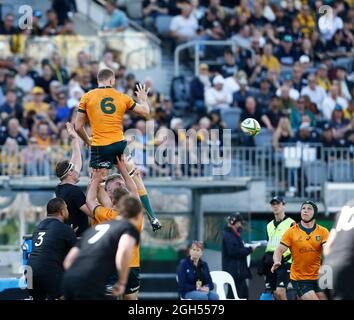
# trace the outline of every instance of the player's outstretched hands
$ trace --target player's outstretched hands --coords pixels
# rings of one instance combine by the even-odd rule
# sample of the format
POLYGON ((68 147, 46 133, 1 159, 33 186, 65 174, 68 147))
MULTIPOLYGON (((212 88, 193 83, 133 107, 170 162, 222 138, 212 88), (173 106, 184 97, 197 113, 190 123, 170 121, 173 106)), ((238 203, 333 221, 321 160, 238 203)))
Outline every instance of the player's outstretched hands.
POLYGON ((275 262, 272 267, 271 270, 272 274, 273 273, 280 267, 281 263, 279 262, 275 262))
POLYGON ((101 182, 103 180, 102 173, 99 169, 92 169, 91 176, 91 181, 96 181, 101 182))
POLYGON ((139 101, 147 102, 148 100, 148 93, 150 90, 150 88, 146 89, 145 83, 144 85, 141 85, 140 83, 136 85, 137 91, 135 91, 136 94, 139 101))
POLYGON ((69 135, 72 139, 74 139, 78 138, 78 136, 73 126, 70 122, 66 122, 66 128, 69 135))

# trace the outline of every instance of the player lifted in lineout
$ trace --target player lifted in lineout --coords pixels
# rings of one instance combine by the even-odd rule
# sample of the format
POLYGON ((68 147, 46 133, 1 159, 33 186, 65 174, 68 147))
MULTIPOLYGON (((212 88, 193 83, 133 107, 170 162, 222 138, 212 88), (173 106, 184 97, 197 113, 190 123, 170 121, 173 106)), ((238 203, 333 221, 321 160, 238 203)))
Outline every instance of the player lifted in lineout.
MULTIPOLYGON (((127 142, 124 138, 122 121, 125 111, 130 110, 141 116, 145 117, 150 114, 150 109, 148 101, 148 89, 143 85, 138 84, 136 92, 138 103, 127 95, 119 92, 114 88, 115 80, 115 76, 113 71, 109 69, 103 69, 98 72, 97 78, 98 84, 98 88, 92 90, 83 95, 81 99, 75 123, 75 130, 88 146, 91 146, 91 152, 90 167, 96 169, 104 170, 111 169, 113 165, 117 165, 116 156, 120 157, 124 153, 130 158, 129 152, 127 146, 127 142), (92 137, 89 137, 85 129, 85 125, 88 120, 92 130, 92 137)), ((145 208, 150 222, 152 226, 153 231, 160 229, 161 225, 153 210, 147 193, 139 197, 145 208)), ((133 175, 135 171, 135 166, 130 159, 128 171, 133 175)))

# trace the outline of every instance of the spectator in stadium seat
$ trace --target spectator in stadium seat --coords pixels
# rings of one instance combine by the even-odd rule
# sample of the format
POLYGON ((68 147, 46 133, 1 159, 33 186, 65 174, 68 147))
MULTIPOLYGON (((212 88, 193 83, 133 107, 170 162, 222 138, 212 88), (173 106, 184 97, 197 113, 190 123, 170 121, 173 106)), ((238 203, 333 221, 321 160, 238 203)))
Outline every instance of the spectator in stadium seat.
POLYGON ((88 60, 88 56, 85 51, 79 51, 77 54, 76 58, 77 60, 77 65, 76 67, 72 69, 72 73, 76 73, 77 74, 81 77, 83 73, 90 70, 89 67, 88 60))
POLYGON ((271 43, 267 43, 264 47, 263 50, 262 61, 262 65, 263 65, 268 69, 272 69, 280 73, 281 66, 278 59, 273 55, 273 48, 271 43))
POLYGON ((302 5, 300 13, 296 16, 299 21, 302 33, 306 36, 308 36, 311 32, 313 30, 316 28, 316 24, 312 15, 310 6, 306 4, 302 5))
POLYGON ((347 102, 343 97, 339 96, 339 88, 338 84, 332 84, 329 91, 329 92, 323 101, 320 110, 323 114, 324 120, 330 121, 331 119, 332 113, 335 108, 337 104, 342 106, 343 110, 347 108, 347 102))
POLYGON ((126 67, 122 65, 118 67, 118 69, 115 76, 116 78, 116 89, 121 92, 124 92, 126 85, 126 67))
POLYGON ((209 112, 215 110, 221 110, 219 109, 229 108, 232 102, 232 96, 224 90, 223 86, 225 81, 223 77, 220 74, 213 79, 213 87, 209 88, 206 89, 205 94, 205 103, 207 107, 209 112))
POLYGON ((320 138, 318 133, 312 126, 311 128, 310 120, 308 116, 304 116, 303 115, 301 124, 296 133, 293 140, 295 142, 312 143, 318 143, 320 138))
POLYGON ((334 139, 332 127, 331 126, 328 122, 324 124, 322 133, 320 139, 320 141, 324 148, 338 147, 338 145, 335 139, 334 139))
POLYGON ((311 102, 315 103, 317 107, 317 109, 320 109, 323 101, 326 96, 326 92, 325 91, 321 86, 317 85, 316 77, 313 73, 308 76, 308 85, 301 90, 301 95, 304 96, 306 95, 310 98, 311 102))
POLYGON ((224 52, 224 63, 221 67, 221 74, 222 74, 224 78, 232 77, 238 70, 238 66, 237 66, 233 52, 229 49, 226 49, 224 52))
POLYGON ((91 82, 95 89, 96 88, 98 87, 97 79, 97 75, 99 70, 99 65, 98 61, 93 60, 95 61, 90 61, 90 65, 91 81, 91 82))
POLYGON ((5 100, 4 104, 0 106, 0 117, 4 120, 9 117, 14 117, 18 119, 20 123, 21 122, 23 117, 23 109, 22 105, 17 103, 16 100, 16 91, 12 90, 8 90, 6 94, 5 100))
POLYGON ((68 107, 66 94, 63 92, 61 92, 58 96, 58 102, 55 104, 56 108, 56 121, 59 122, 64 122, 64 123, 68 120, 70 112, 70 108, 68 107))
POLYGON ((126 79, 127 81, 125 89, 125 94, 130 95, 128 96, 133 97, 135 96, 135 92, 137 83, 137 81, 134 74, 130 73, 128 75, 127 73, 126 79))
POLYGON ((68 83, 69 79, 69 75, 68 70, 64 67, 62 63, 62 59, 59 53, 56 52, 52 54, 51 67, 53 71, 55 77, 62 85, 66 85, 68 83))
POLYGON ((289 98, 295 101, 298 100, 298 99, 300 95, 299 91, 294 88, 293 87, 292 78, 290 74, 286 74, 283 79, 281 87, 278 88, 276 92, 276 96, 280 97, 280 96, 284 95, 284 92, 287 92, 287 95, 289 95, 289 98))
POLYGON ((198 300, 219 300, 217 293, 213 292, 214 286, 213 282, 211 278, 209 268, 207 263, 201 259, 202 255, 203 255, 204 247, 202 243, 194 240, 189 249, 189 257, 182 260, 177 268, 177 276, 180 296, 185 299, 198 300))
POLYGON ((145 29, 146 27, 149 31, 154 30, 155 18, 161 15, 167 15, 168 13, 167 3, 165 1, 161 0, 144 0, 142 5, 143 7, 144 23, 145 29))
POLYGON ((56 13, 58 17, 58 21, 59 25, 64 25, 65 21, 69 18, 69 13, 73 14, 77 12, 76 1, 77 0, 54 0, 52 4, 52 8, 56 13))
POLYGON ((0 145, 4 145, 5 144, 7 140, 14 140, 16 143, 16 145, 23 146, 27 145, 27 139, 21 133, 21 127, 19 122, 18 119, 14 118, 10 118, 7 123, 7 129, 5 133, 1 136, 0 141, 0 145))
MULTIPOLYGON (((248 287, 245 279, 251 279, 252 277, 249 266, 247 264, 247 256, 251 254, 257 247, 257 245, 253 245, 250 247, 245 247, 244 242, 241 236, 243 229, 244 231, 245 222, 240 214, 239 213, 230 215, 227 219, 227 224, 223 232, 222 245, 222 270, 230 273, 234 280, 238 297, 248 299, 248 287)), ((232 291, 228 290, 227 298, 232 298, 232 291)))
POLYGON ((26 94, 31 92, 34 86, 34 81, 28 74, 28 67, 26 63, 21 63, 18 68, 18 72, 15 78, 15 82, 16 86, 22 88, 23 90, 26 94))
POLYGON ((341 96, 345 98, 347 100, 351 100, 352 96, 351 95, 351 89, 353 88, 354 84, 352 81, 350 82, 347 77, 347 70, 346 68, 342 66, 338 66, 336 70, 336 77, 338 81, 340 89, 340 90, 342 94, 341 96))
POLYGON ((156 109, 161 106, 161 104, 164 98, 164 95, 156 89, 154 87, 152 78, 148 77, 146 77, 144 83, 147 89, 149 89, 148 97, 149 99, 152 115, 153 115, 156 109))
POLYGON ((325 16, 321 16, 318 21, 318 25, 321 36, 327 42, 333 39, 334 36, 337 31, 343 29, 343 21, 342 19, 338 14, 337 8, 332 11, 333 16, 332 21, 332 28, 329 29, 325 21, 328 18, 325 16))
POLYGON ((49 125, 44 121, 40 121, 34 129, 34 136, 37 142, 37 146, 44 151, 48 150, 48 148, 53 142, 50 132, 49 125))
POLYGON ((50 93, 49 88, 50 83, 54 80, 55 80, 52 69, 48 63, 43 63, 42 61, 42 75, 37 78, 35 84, 37 86, 43 88, 44 92, 47 94, 49 94, 50 93))
POLYGON ((294 40, 292 36, 293 35, 287 34, 283 36, 280 46, 276 48, 275 55, 283 66, 291 66, 298 60, 299 56, 299 55, 294 44, 294 40))
POLYGON ((239 77, 238 82, 240 89, 237 91, 233 93, 232 100, 233 105, 240 108, 244 110, 245 109, 245 105, 246 99, 250 96, 252 96, 252 94, 248 87, 248 82, 246 76, 242 73, 240 72, 238 76, 239 77))
MULTIPOLYGON (((294 136, 289 118, 285 116, 284 116, 282 117, 281 117, 275 130, 273 134, 272 141, 272 143, 274 151, 278 152, 282 151, 282 149, 279 145, 283 143, 287 143, 291 142, 294 136)), ((283 157, 283 153, 281 153, 280 155, 281 159, 283 157)), ((279 157, 279 152, 278 155, 279 157)))
MULTIPOLYGON (((277 97, 273 97, 270 103, 270 108, 264 112, 262 116, 262 120, 265 125, 269 131, 274 132, 274 131, 278 126, 278 124, 280 120, 284 115, 282 112, 281 107, 281 102, 279 98, 277 97)), ((260 110, 262 113, 261 109, 260 110)))
MULTIPOLYGON (((254 63, 245 69, 246 72, 249 77, 249 83, 252 87, 259 88, 260 86, 261 81, 267 77, 267 68, 263 65, 262 64, 262 58, 261 54, 257 53, 254 56, 254 63)), ((270 71, 276 73, 274 74, 278 74, 278 72, 274 69, 270 69, 270 71)), ((271 91, 274 91, 273 85, 271 85, 271 91)))
POLYGON ((181 6, 182 11, 180 15, 176 16, 171 20, 170 29, 171 36, 175 40, 177 44, 192 40, 194 38, 197 36, 198 25, 198 21, 192 14, 193 6, 188 2, 184 2, 181 6))
POLYGON ((332 113, 332 118, 330 124, 333 129, 333 135, 336 140, 338 140, 344 137, 345 133, 351 129, 350 121, 344 118, 343 108, 339 105, 336 105, 336 106, 332 113))
POLYGON ((240 120, 241 122, 247 118, 253 118, 257 120, 262 127, 266 126, 262 120, 262 114, 258 108, 255 98, 252 96, 248 96, 245 101, 245 108, 242 112, 240 118, 240 120))
POLYGON ((56 80, 52 80, 49 85, 49 93, 44 100, 45 102, 50 104, 53 103, 57 103, 58 101, 58 96, 63 89, 63 88, 60 82, 56 80))
POLYGON ((16 72, 15 70, 11 70, 7 72, 5 80, 5 83, 3 87, 4 89, 4 91, 5 95, 7 91, 10 90, 14 90, 16 93, 17 101, 21 104, 24 96, 24 90, 23 92, 22 88, 18 87, 15 82, 16 72))
POLYGON ((290 96, 290 89, 288 86, 284 85, 280 87, 280 93, 279 97, 283 106, 283 112, 287 114, 290 114, 292 109, 296 106, 296 102, 290 96))
POLYGON ((309 119, 310 125, 311 127, 315 127, 316 122, 315 121, 315 117, 313 113, 305 108, 305 101, 304 97, 300 97, 296 103, 296 107, 293 107, 291 110, 290 119, 291 123, 291 127, 296 131, 299 129, 303 121, 303 116, 307 116, 309 119))
POLYGON ((42 114, 47 112, 48 110, 48 104, 43 101, 44 99, 44 90, 40 87, 37 86, 33 88, 32 93, 32 101, 25 103, 24 108, 25 113, 26 115, 31 111, 35 111, 37 115, 42 115, 42 114))
POLYGON ((352 99, 349 103, 347 109, 346 109, 342 112, 344 112, 344 118, 349 120, 351 121, 354 117, 354 99, 352 99))
POLYGON ((323 88, 326 92, 330 89, 331 83, 331 82, 328 75, 328 66, 325 64, 320 64, 318 69, 316 73, 316 76, 317 84, 323 88))
POLYGON ((191 102, 193 106, 194 107, 195 107, 198 113, 204 113, 206 109, 205 104, 205 91, 211 87, 211 83, 209 75, 209 68, 207 64, 201 64, 199 67, 199 74, 198 76, 193 78, 190 83, 190 92, 191 102))
POLYGON ((81 78, 80 84, 80 88, 84 91, 84 93, 88 92, 93 89, 94 89, 94 87, 91 81, 91 76, 89 72, 90 71, 85 71, 87 72, 84 72, 81 78))
POLYGON ((121 32, 125 30, 129 25, 129 20, 126 14, 122 11, 116 8, 116 1, 112 0, 108 0, 106 3, 106 10, 108 14, 105 18, 104 22, 101 27, 101 30, 105 32, 121 32))
POLYGON ((1 21, 0 26, 0 34, 3 35, 12 35, 17 33, 19 31, 14 27, 15 17, 12 13, 9 13, 5 16, 4 21, 1 21))
POLYGON ((242 24, 240 31, 230 39, 233 41, 234 41, 236 47, 239 47, 243 49, 247 49, 247 50, 251 49, 251 30, 249 26, 250 25, 245 24, 243 26, 242 24))
POLYGON ((264 8, 263 4, 258 2, 254 2, 253 5, 253 12, 248 22, 249 22, 249 24, 259 29, 259 28, 263 28, 268 22, 268 21, 264 16, 264 8))
POLYGON ((107 68, 112 69, 115 73, 118 68, 119 68, 119 64, 114 60, 114 55, 113 51, 107 50, 103 55, 102 61, 99 64, 98 68, 99 70, 107 68))
POLYGON ((40 36, 42 33, 42 29, 40 26, 40 19, 42 16, 42 12, 39 10, 34 10, 33 12, 32 21, 32 25, 30 30, 31 34, 31 35, 36 36, 40 36))
POLYGON ((58 18, 56 13, 53 9, 49 9, 48 11, 47 9, 47 22, 45 26, 43 27, 42 31, 42 35, 52 36, 57 35, 60 29, 58 18))
POLYGON ((265 78, 263 78, 260 83, 260 87, 256 94, 255 93, 255 98, 260 110, 264 113, 264 112, 269 111, 269 106, 271 105, 271 101, 274 95, 271 90, 271 85, 269 81, 265 78))

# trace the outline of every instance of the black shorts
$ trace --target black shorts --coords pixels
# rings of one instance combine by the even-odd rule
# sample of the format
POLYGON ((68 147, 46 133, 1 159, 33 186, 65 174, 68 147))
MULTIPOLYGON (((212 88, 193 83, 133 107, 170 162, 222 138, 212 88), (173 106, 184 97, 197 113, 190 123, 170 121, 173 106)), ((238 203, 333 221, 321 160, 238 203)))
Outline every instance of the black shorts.
POLYGON ((265 284, 266 290, 270 290, 275 291, 277 287, 278 288, 287 288, 290 281, 290 270, 291 264, 290 264, 286 262, 282 263, 280 267, 273 273, 269 270, 267 268, 266 273, 266 277, 265 284))
MULTIPOLYGON (((132 294, 140 290, 140 267, 133 267, 131 268, 130 269, 128 279, 125 291, 124 295, 125 294, 132 294)), ((118 279, 118 275, 116 272, 110 276, 106 288, 106 294, 109 295, 111 294, 113 285, 117 283, 118 279)))
POLYGON ((305 294, 310 291, 314 291, 315 293, 322 292, 318 284, 318 280, 291 280, 292 285, 295 290, 296 290, 298 297, 302 297, 305 294))
POLYGON ((32 289, 28 289, 29 294, 31 295, 34 300, 52 300, 59 299, 63 295, 61 287, 61 281, 62 277, 51 276, 39 276, 41 277, 34 276, 33 278, 32 289))
POLYGON ((91 146, 91 157, 89 166, 95 169, 106 168, 111 169, 113 165, 117 163, 116 156, 120 157, 124 152, 127 146, 127 142, 124 140, 108 145, 104 146, 91 146))

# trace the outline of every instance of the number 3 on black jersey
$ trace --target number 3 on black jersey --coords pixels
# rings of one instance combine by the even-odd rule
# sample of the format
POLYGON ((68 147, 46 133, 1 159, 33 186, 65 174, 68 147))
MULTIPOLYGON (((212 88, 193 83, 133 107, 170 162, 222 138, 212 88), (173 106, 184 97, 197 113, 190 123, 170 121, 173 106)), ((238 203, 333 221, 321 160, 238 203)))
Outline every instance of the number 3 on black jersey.
POLYGON ((47 232, 39 232, 38 235, 37 243, 36 241, 34 244, 37 248, 38 247, 42 245, 44 239, 43 238, 46 233, 47 232))
POLYGON ((95 235, 91 237, 88 241, 89 244, 94 244, 96 242, 109 230, 110 226, 109 224, 101 224, 103 225, 99 225, 95 226, 95 230, 98 231, 95 235))

